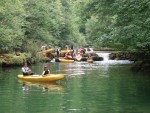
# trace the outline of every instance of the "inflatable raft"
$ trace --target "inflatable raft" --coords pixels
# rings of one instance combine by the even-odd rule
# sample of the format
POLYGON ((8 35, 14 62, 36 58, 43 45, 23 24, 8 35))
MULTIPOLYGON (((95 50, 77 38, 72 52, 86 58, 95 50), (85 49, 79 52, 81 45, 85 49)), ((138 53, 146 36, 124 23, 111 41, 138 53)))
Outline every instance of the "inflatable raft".
POLYGON ((17 76, 18 78, 26 81, 37 82, 54 82, 58 80, 60 80, 64 78, 64 75, 62 74, 50 74, 48 75, 43 77, 42 75, 32 75, 28 76, 20 75, 17 76))

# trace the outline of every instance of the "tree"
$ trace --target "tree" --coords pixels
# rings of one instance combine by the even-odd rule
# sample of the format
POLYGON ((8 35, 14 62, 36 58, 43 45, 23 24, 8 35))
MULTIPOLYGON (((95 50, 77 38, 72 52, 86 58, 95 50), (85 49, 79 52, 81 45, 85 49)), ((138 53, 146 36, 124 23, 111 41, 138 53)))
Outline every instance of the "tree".
POLYGON ((115 12, 117 16, 116 20, 116 24, 114 26, 114 30, 112 30, 111 34, 112 32, 113 36, 114 40, 122 44, 122 49, 127 49, 131 50, 139 47, 142 49, 146 47, 148 49, 147 47, 150 47, 150 35, 149 31, 150 27, 150 11, 149 13, 150 7, 150 1, 146 0, 140 1, 142 0, 131 0, 133 1, 124 0, 122 1, 116 0, 116 3, 113 5, 116 10, 116 12, 115 12))
POLYGON ((22 25, 23 27, 25 21, 24 20, 25 13, 24 8, 23 8, 20 0, 1 0, 0 3, 0 21, 1 25, 0 30, 0 52, 4 52, 13 50, 13 49, 17 48, 19 49, 21 47, 23 38, 24 38, 24 30, 22 29, 22 25))

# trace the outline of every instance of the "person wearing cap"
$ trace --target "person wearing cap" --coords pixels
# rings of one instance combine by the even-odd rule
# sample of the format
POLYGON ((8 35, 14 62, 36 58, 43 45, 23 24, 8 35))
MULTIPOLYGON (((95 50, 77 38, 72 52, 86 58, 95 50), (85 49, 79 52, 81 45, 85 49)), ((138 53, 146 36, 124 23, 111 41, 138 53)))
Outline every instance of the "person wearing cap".
POLYGON ((45 75, 50 74, 50 71, 47 66, 44 66, 44 69, 42 73, 42 76, 47 76, 45 75))

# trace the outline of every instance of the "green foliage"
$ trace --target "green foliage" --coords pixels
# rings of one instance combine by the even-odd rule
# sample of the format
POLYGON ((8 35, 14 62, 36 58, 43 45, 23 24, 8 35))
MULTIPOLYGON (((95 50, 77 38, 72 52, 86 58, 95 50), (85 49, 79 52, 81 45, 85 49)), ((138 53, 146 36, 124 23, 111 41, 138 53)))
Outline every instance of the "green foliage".
POLYGON ((90 1, 86 9, 89 9, 89 12, 85 14, 88 18, 87 19, 85 28, 86 30, 86 38, 88 41, 88 43, 99 46, 116 47, 117 49, 126 50, 140 49, 144 49, 149 48, 150 36, 149 30, 150 28, 150 1, 146 0, 140 1, 142 0, 131 0, 133 1, 128 0, 124 0, 120 1, 121 0, 93 0, 95 1, 90 1))
POLYGON ((37 62, 41 62, 50 61, 50 58, 47 57, 41 54, 37 54, 36 57, 35 61, 37 62))
POLYGON ((37 52, 41 51, 39 49, 39 45, 41 45, 39 41, 37 39, 37 41, 32 39, 27 39, 29 40, 26 40, 25 44, 26 42, 25 50, 26 48, 27 52, 31 54, 31 57, 35 57, 37 53, 37 52))
MULTIPOLYGON (((1 43, 0 44, 0 52, 9 52, 15 49, 24 49, 24 42, 25 44, 28 39, 38 40, 44 43, 44 42, 50 44, 54 46, 56 45, 61 46, 66 44, 66 41, 68 44, 79 40, 75 38, 77 37, 78 38, 83 37, 78 31, 78 25, 77 27, 75 21, 77 20, 73 18, 72 19, 71 15, 74 14, 74 5, 71 5, 72 1, 62 0, 42 0, 44 1, 38 0, 27 1, 25 0, 1 0, 0 3, 0 20, 1 24, 0 33, 1 38, 0 39, 1 43)), ((78 42, 75 44, 78 45, 78 42)), ((75 14, 74 17, 76 16, 75 14)), ((27 51, 29 50, 24 50, 27 51)))
POLYGON ((150 13, 149 11, 150 9, 150 1, 144 0, 143 1, 139 0, 131 0, 133 1, 124 0, 120 2, 121 1, 117 0, 115 4, 114 5, 115 10, 116 8, 116 12, 115 12, 117 15, 116 23, 114 26, 117 30, 117 34, 116 32, 112 31, 111 33, 113 34, 115 33, 115 37, 112 37, 116 40, 120 40, 118 41, 124 45, 124 48, 122 49, 131 49, 138 48, 139 46, 139 44, 144 46, 142 47, 141 45, 141 49, 146 47, 145 44, 145 42, 150 42, 150 34, 148 29, 150 28, 149 22, 150 16, 149 17, 150 13))
POLYGON ((21 55, 22 56, 14 56, 12 59, 12 64, 15 65, 23 65, 23 63, 24 63, 26 59, 25 56, 21 55))
POLYGON ((24 17, 25 13, 21 3, 21 1, 17 0, 1 0, 0 9, 0 21, 1 25, 0 30, 0 52, 4 52, 9 51, 14 49, 12 48, 17 48, 21 47, 22 41, 22 39, 25 37, 23 36, 24 32, 22 28, 21 30, 21 28, 24 23, 24 17))
POLYGON ((53 1, 49 0, 45 1, 47 0, 42 1, 40 0, 34 0, 26 2, 25 7, 25 8, 28 12, 28 14, 26 18, 26 20, 28 24, 25 26, 26 30, 26 34, 27 38, 32 38, 41 40, 45 42, 49 42, 51 45, 55 45, 59 43, 58 39, 59 40, 64 40, 68 34, 69 29, 67 28, 66 18, 62 11, 63 11, 63 7, 61 2, 60 1, 60 0, 53 1))
POLYGON ((39 47, 44 43, 49 44, 53 46, 63 46, 67 44, 72 44, 76 47, 87 45, 91 45, 99 47, 111 47, 123 50, 143 49, 149 50, 150 46, 150 31, 149 33, 150 25, 150 1, 148 0, 100 0, 45 0, 0 0, 0 21, 1 25, 0 30, 0 52, 9 52, 14 50, 19 49, 26 52, 30 52, 32 56, 36 56, 37 51, 39 51, 39 47))
POLYGON ((87 21, 85 25, 86 39, 89 44, 95 46, 99 46, 103 47, 106 46, 110 47, 110 44, 112 41, 111 37, 109 36, 108 35, 112 29, 112 27, 115 22, 115 16, 111 8, 113 7, 111 5, 113 4, 114 0, 93 0, 95 1, 90 1, 89 4, 86 5, 86 11, 89 10, 89 11, 85 13, 87 18, 87 21))

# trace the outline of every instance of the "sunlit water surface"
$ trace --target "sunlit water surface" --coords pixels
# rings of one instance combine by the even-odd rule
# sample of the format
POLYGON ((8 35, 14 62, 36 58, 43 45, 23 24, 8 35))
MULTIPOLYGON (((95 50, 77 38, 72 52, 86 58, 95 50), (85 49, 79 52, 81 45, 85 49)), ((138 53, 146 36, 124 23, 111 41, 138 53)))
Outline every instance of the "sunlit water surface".
MULTIPOLYGON (((150 113, 150 77, 148 73, 132 72, 130 69, 132 62, 126 60, 126 61, 121 60, 119 61, 115 60, 115 61, 108 60, 105 56, 105 59, 106 60, 92 63, 81 62, 69 63, 57 63, 53 62, 42 64, 42 63, 30 66, 31 69, 38 74, 42 74, 42 67, 46 65, 51 69, 51 73, 61 73, 65 74, 65 79, 61 80, 56 83, 33 83, 20 81, 16 77, 21 71, 21 67, 7 68, 0 69, 0 113, 150 113)), ((109 54, 102 54, 104 58, 104 56, 109 54)))

